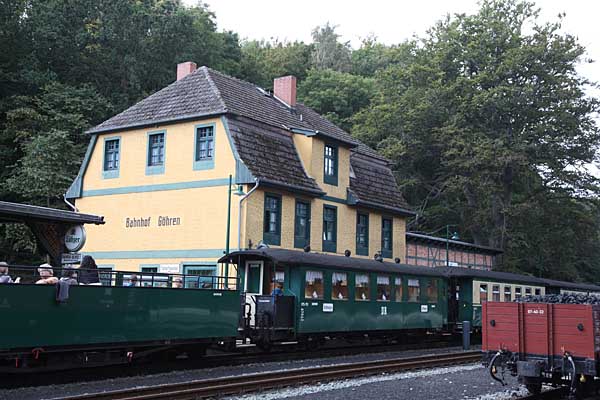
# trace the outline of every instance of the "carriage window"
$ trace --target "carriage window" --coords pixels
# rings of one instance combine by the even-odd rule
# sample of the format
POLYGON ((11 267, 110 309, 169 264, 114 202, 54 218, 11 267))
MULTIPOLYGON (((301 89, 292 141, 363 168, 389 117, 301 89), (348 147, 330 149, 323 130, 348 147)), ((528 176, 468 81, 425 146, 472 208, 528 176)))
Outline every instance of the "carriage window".
POLYGON ((283 289, 285 282, 285 271, 283 270, 276 270, 274 274, 275 275, 271 275, 272 279, 271 284, 270 290, 271 288, 271 294, 277 293, 275 291, 275 290, 280 287, 283 291, 283 289))
POLYGON ((397 302, 401 302, 402 300, 403 289, 402 288, 402 278, 398 277, 396 277, 395 280, 395 301, 397 302))
POLYGON ((369 276, 364 274, 357 274, 355 277, 355 300, 369 300, 369 276))
POLYGON ((420 297, 420 289, 419 280, 417 279, 409 279, 408 282, 408 302, 418 302, 420 297))
POLYGON ((437 280, 433 279, 430 279, 427 288, 427 292, 428 302, 431 303, 437 303, 438 299, 438 289, 437 280))
POLYGON ((532 291, 530 287, 526 287, 528 288, 525 288, 525 295, 527 296, 531 296, 532 291))
POLYGON ((504 291, 504 302, 511 302, 512 298, 511 300, 512 288, 509 286, 505 286, 504 291))
POLYGON ((348 292, 347 273, 332 272, 332 299, 337 300, 348 300, 348 292))
POLYGON ((539 288, 535 288, 535 295, 541 295, 541 289, 539 288))
POLYGON ((387 276, 377 276, 377 300, 380 301, 389 301, 390 299, 390 278, 387 276))
POLYGON ((488 295, 487 291, 488 289, 488 285, 486 284, 480 284, 480 290, 479 288, 480 294, 480 302, 487 301, 487 297, 488 295))
POLYGON ((520 287, 516 287, 515 290, 515 299, 520 299, 521 297, 522 292, 522 288, 520 287))
POLYGON ((500 286, 498 285, 493 285, 492 294, 493 295, 492 300, 493 301, 499 302, 500 300, 500 286))
POLYGON ((323 273, 320 271, 306 271, 305 292, 305 298, 319 299, 323 299, 323 273))

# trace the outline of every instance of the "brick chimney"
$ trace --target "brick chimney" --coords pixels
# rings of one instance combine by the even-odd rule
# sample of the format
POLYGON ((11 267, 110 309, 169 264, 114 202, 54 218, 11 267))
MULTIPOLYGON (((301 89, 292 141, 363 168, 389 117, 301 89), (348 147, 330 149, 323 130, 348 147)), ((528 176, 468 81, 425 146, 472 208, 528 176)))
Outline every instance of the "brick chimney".
POLYGON ((296 106, 296 81, 297 81, 295 76, 290 75, 288 76, 280 77, 274 79, 274 95, 279 99, 284 102, 288 105, 292 107, 296 106))
POLYGON ((197 67, 196 63, 189 61, 187 62, 179 63, 177 66, 177 80, 180 80, 186 76, 194 72, 197 68, 197 67))

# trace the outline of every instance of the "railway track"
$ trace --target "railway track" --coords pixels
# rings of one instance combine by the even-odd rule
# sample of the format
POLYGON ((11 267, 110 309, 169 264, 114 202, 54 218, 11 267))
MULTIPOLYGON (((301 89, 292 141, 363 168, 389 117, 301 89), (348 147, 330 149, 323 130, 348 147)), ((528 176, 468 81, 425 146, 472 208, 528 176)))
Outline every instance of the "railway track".
POLYGON ((520 400, 552 400, 563 399, 568 393, 568 389, 563 387, 559 388, 551 389, 538 394, 533 394, 518 398, 520 400))
POLYGON ((337 380, 384 373, 391 373, 419 369, 477 362, 481 360, 481 353, 477 351, 393 359, 308 368, 260 373, 171 384, 81 395, 61 398, 60 400, 77 400, 104 399, 127 400, 172 399, 176 400, 199 399, 292 386, 332 380, 337 380))

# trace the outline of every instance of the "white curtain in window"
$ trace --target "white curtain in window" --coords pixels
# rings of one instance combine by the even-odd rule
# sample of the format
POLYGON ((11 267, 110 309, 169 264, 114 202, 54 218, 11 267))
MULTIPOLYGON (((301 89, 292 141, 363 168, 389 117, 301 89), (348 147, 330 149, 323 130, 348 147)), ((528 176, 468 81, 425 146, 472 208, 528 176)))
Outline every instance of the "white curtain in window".
POLYGON ((283 282, 284 280, 285 275, 284 271, 276 271, 275 274, 275 281, 278 282, 283 282))
POLYGON ((377 276, 377 284, 380 285, 389 285, 389 277, 385 276, 377 276))
POLYGON ((314 283, 316 279, 317 280, 322 280, 323 276, 323 273, 320 271, 307 271, 306 274, 306 282, 314 283))
POLYGON ((344 282, 347 280, 347 276, 346 273, 333 272, 332 277, 332 282, 335 283, 340 282, 344 282))
POLYGON ((356 275, 355 279, 356 285, 367 284, 369 283, 369 279, 368 275, 356 275))
POLYGON ((408 282, 408 286, 415 287, 419 287, 419 280, 417 279, 409 279, 408 282))
POLYGON ((395 285, 399 286, 402 285, 402 278, 396 277, 395 280, 395 285))

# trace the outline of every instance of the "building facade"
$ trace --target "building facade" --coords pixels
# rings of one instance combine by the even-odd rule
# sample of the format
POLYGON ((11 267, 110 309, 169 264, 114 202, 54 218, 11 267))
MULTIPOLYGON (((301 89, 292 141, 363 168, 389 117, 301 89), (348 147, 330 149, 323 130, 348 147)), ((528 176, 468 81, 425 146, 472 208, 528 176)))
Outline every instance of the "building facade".
POLYGON ((185 273, 204 275, 220 274, 216 261, 227 250, 254 248, 261 243, 274 247, 342 254, 349 251, 353 257, 373 257, 377 252, 387 259, 405 262, 405 219, 412 214, 399 191, 386 159, 301 103, 296 102, 296 81, 294 77, 276 78, 273 95, 251 84, 203 67, 196 69, 193 63, 179 64, 177 81, 90 130, 90 143, 80 172, 66 195, 80 211, 104 215, 106 223, 103 227, 90 227, 83 253, 92 255, 101 267, 127 271, 185 273))
POLYGON ((502 250, 489 247, 476 245, 471 243, 453 240, 411 232, 406 232, 406 254, 405 259, 407 264, 430 267, 438 267, 442 266, 461 267, 485 270, 490 270, 498 264, 502 250))

